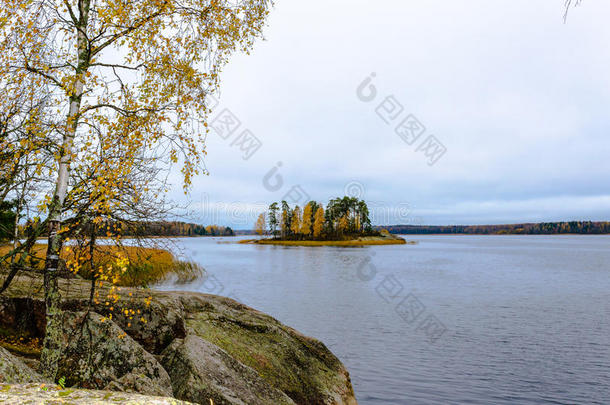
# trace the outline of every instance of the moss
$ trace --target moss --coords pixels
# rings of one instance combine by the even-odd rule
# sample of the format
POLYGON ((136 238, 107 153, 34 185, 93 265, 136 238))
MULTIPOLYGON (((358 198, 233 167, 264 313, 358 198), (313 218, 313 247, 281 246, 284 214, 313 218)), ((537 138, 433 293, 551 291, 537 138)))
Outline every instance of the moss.
POLYGON ((119 393, 107 391, 101 391, 82 389, 69 390, 71 394, 65 394, 66 391, 58 390, 54 387, 37 384, 21 384, 23 385, 0 386, 1 397, 0 402, 8 404, 28 403, 29 404, 53 404, 76 405, 101 404, 120 403, 133 405, 140 404, 163 405, 190 405, 189 403, 166 397, 147 396, 131 393, 119 393))
MULTIPOLYGON (((122 298, 129 295, 131 301, 124 303, 131 308, 141 309, 147 320, 147 324, 137 323, 125 329, 126 320, 117 315, 113 318, 124 330, 152 353, 158 354, 167 346, 164 337, 181 338, 188 333, 194 334, 223 349, 234 359, 255 370, 271 386, 284 392, 298 404, 316 405, 334 403, 333 398, 342 397, 346 404, 353 404, 353 391, 347 371, 337 358, 319 341, 306 337, 269 316, 226 298, 204 294, 190 293, 154 292, 140 289, 126 288, 121 291, 122 298), (150 305, 146 304, 147 297, 152 297, 150 305)), ((89 294, 89 282, 84 280, 60 280, 60 289, 65 300, 66 310, 82 310, 82 303, 87 302, 89 294)), ((21 289, 26 288, 29 296, 38 301, 42 301, 41 280, 22 275, 16 278, 15 282, 7 292, 7 297, 15 297, 21 289)), ((105 287, 100 290, 101 297, 106 294, 105 287)))
POLYGON ((67 389, 69 390, 63 390, 59 392, 58 391, 58 396, 61 397, 65 397, 71 395, 71 394, 76 391, 72 389, 67 389))
POLYGON ((320 342, 306 337, 280 324, 272 318, 259 314, 246 320, 201 313, 193 316, 186 323, 199 336, 222 348, 239 361, 255 370, 274 387, 283 391, 297 403, 317 404, 323 402, 324 391, 328 391, 340 384, 343 366, 320 342))

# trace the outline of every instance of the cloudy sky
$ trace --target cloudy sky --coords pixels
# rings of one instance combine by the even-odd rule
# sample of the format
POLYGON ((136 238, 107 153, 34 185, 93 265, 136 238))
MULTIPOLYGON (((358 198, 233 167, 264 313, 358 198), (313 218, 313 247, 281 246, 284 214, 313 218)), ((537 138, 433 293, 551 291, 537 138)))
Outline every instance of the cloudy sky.
POLYGON ((563 23, 563 0, 426 0, 316 0, 302 1, 278 0, 271 13, 265 41, 257 43, 251 55, 237 55, 224 71, 220 103, 212 116, 220 130, 209 134, 206 165, 211 175, 198 178, 188 198, 175 189, 175 198, 191 200, 192 220, 250 229, 256 216, 269 202, 285 199, 299 203, 308 197, 325 202, 331 197, 349 194, 362 197, 373 207, 375 224, 482 224, 569 220, 610 220, 610 2, 586 0, 570 12, 567 23, 563 23), (240 126, 225 124, 228 113, 240 121, 240 126), (399 129, 418 122, 426 131, 412 125, 409 132, 399 129), (256 150, 253 136, 261 142, 256 150), (373 79, 358 89, 374 73, 373 79))

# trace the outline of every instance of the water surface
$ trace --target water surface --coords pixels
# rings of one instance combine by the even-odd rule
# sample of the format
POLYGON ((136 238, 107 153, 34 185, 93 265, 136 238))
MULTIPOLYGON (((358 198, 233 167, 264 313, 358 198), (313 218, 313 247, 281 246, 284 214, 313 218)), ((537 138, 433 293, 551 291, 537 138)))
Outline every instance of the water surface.
POLYGON ((187 286, 162 286, 167 289, 183 289, 230 296, 324 342, 344 363, 350 372, 359 404, 428 404, 451 403, 484 404, 608 404, 610 400, 610 236, 411 236, 406 239, 419 241, 417 245, 378 246, 361 248, 263 246, 226 243, 237 238, 185 238, 179 240, 185 255, 206 267, 210 277, 187 286))

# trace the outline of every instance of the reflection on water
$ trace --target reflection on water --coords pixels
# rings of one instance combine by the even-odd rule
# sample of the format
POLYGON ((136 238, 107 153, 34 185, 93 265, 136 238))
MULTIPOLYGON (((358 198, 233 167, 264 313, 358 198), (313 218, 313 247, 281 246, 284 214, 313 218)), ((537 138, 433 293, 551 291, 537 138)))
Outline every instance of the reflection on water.
POLYGON ((162 286, 167 289, 184 289, 230 296, 326 343, 349 368, 359 404, 415 404, 468 403, 472 404, 559 403, 603 404, 610 398, 610 236, 410 236, 418 245, 379 246, 362 248, 313 248, 247 245, 219 243, 219 238, 180 239, 185 254, 205 267, 211 277, 186 286, 162 286))

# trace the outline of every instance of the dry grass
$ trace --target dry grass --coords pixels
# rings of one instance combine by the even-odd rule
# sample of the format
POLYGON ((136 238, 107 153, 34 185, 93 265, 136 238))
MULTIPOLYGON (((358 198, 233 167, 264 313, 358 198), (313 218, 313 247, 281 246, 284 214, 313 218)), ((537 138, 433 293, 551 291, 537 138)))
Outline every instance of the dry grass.
MULTIPOLYGON (((121 276, 118 284, 122 286, 149 286, 163 281, 174 276, 178 283, 188 283, 203 275, 205 270, 196 263, 179 260, 171 253, 163 249, 127 246, 119 248, 115 246, 98 246, 94 253, 93 261, 95 265, 105 267, 115 265, 117 259, 121 256, 127 259, 126 270, 121 276)), ((41 270, 44 268, 44 262, 46 255, 46 245, 36 244, 33 250, 33 257, 27 259, 26 266, 41 270)), ((91 279, 91 269, 88 261, 78 270, 78 275, 87 279, 91 279)), ((71 247, 66 247, 62 253, 62 258, 68 260, 74 257, 74 252, 71 247)), ((11 246, 0 246, 0 256, 4 255, 10 251, 11 246)))
MULTIPOLYGON (((44 259, 46 256, 46 245, 40 244, 36 244, 32 250, 32 255, 35 256, 27 259, 25 264, 30 267, 38 269, 44 269, 44 259)), ((12 245, 2 245, 0 248, 0 257, 4 256, 12 250, 12 245)))

